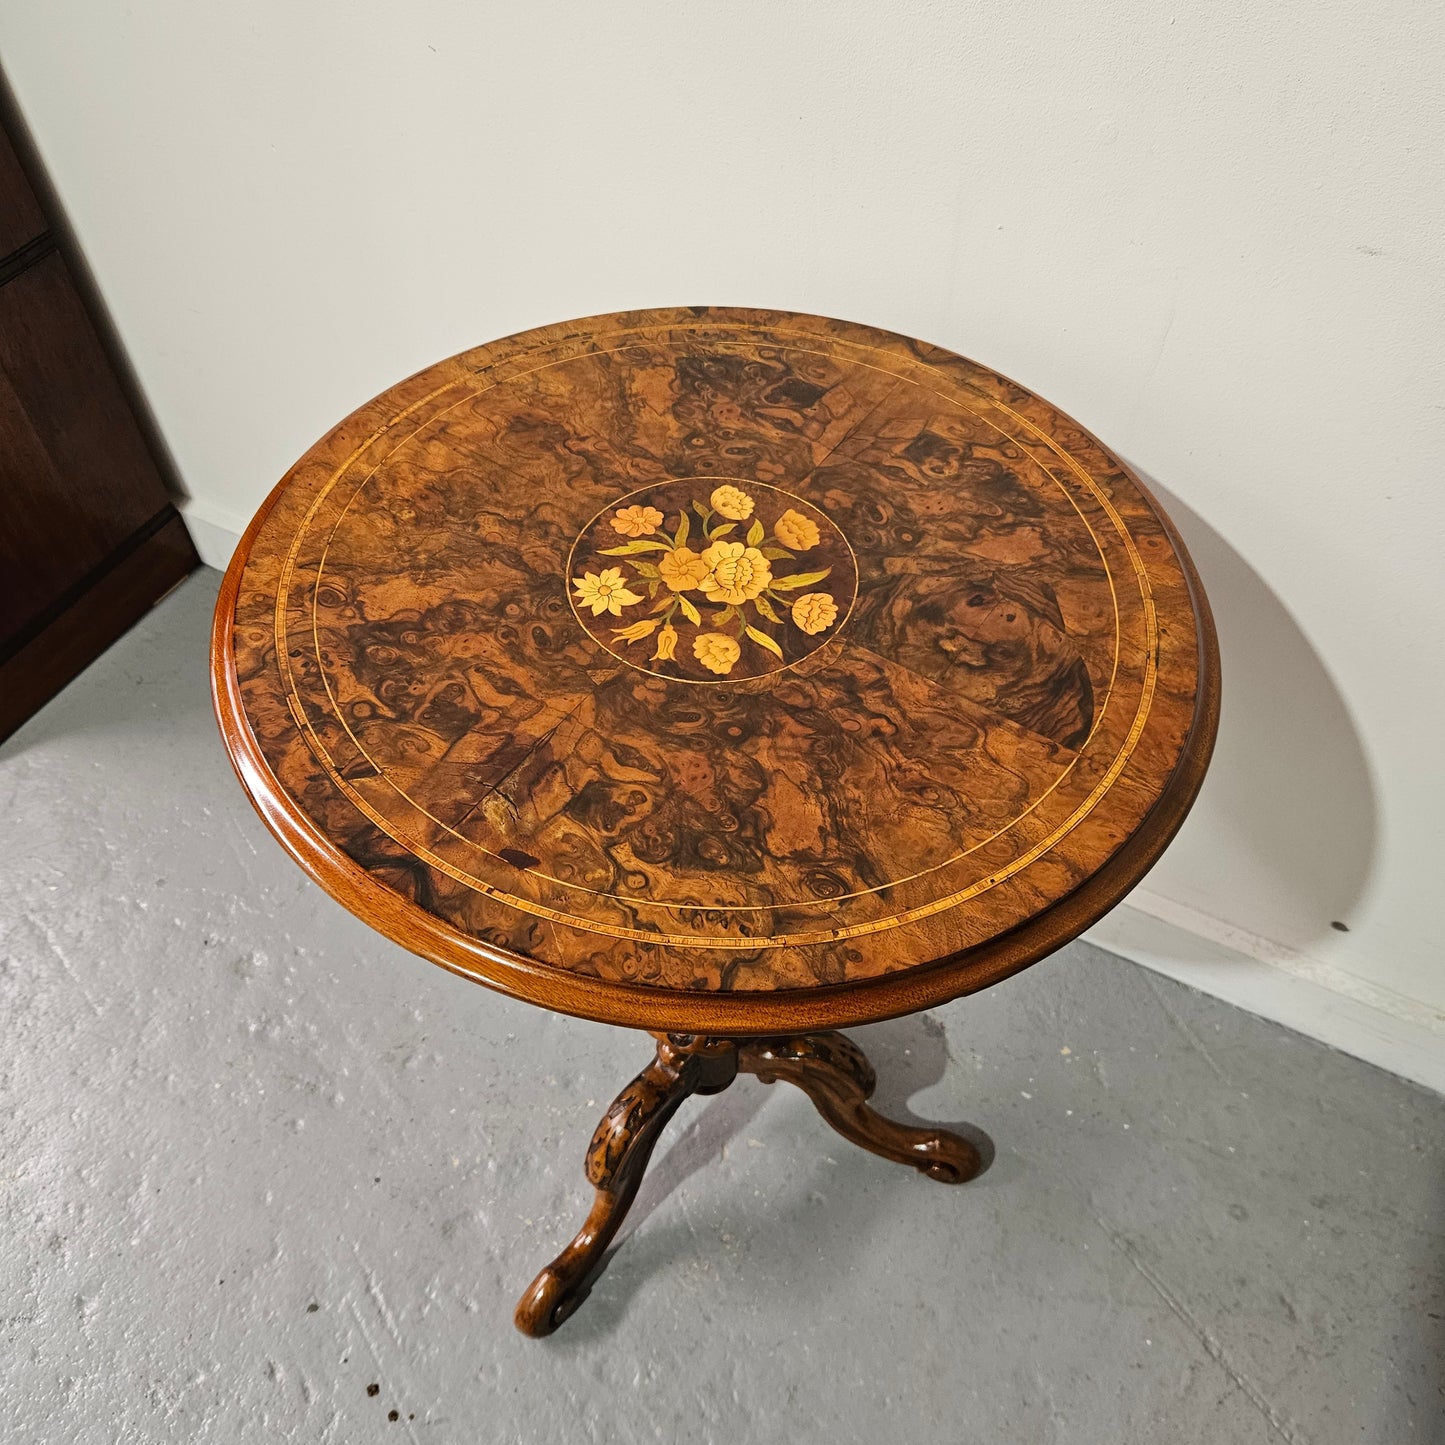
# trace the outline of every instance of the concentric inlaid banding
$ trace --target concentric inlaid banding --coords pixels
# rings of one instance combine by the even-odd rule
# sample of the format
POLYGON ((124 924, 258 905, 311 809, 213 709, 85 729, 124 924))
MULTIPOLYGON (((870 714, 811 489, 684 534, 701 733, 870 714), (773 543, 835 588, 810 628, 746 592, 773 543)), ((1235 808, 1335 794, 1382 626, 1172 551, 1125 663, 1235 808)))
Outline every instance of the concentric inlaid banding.
MULTIPOLYGON (((1092 442, 1067 447, 1040 403, 981 385, 966 363, 860 342, 858 329, 670 317, 484 357, 382 407, 324 476, 296 484, 264 528, 261 547, 274 557, 275 691, 238 630, 238 667, 260 718, 276 696, 309 761, 273 726, 272 762, 294 798, 379 879, 470 936, 517 939, 558 967, 670 987, 768 988, 879 973, 977 942, 1079 883, 1149 809, 1149 790, 1129 782, 1138 753, 1178 750, 1188 726, 1185 699, 1171 688, 1167 721, 1154 719, 1161 651, 1157 593, 1177 607, 1184 581, 1154 514, 1092 442), (884 933, 900 945, 890 960, 851 944, 884 933), (819 594, 797 619, 782 603, 819 594), (1104 831, 1089 820, 1107 799, 1104 831)), ((254 597, 241 597, 237 625, 257 620, 254 597)))

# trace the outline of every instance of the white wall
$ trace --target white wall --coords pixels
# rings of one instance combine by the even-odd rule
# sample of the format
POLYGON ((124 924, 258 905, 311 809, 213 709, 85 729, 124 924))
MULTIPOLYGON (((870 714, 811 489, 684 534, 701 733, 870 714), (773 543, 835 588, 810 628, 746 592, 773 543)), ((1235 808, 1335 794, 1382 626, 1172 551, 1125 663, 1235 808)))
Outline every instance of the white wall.
POLYGON ((1227 670, 1225 723, 1216 768, 1185 834, 1145 885, 1144 906, 1427 1028, 1445 1019, 1441 892, 1445 698, 1440 552, 1445 533, 1441 105, 1445 10, 1436 0, 1262 6, 1250 0, 918 3, 584 4, 379 3, 9 0, 0 9, 0 56, 185 479, 194 523, 210 542, 238 527, 289 463, 342 414, 401 376, 465 346, 538 323, 628 306, 708 302, 808 309, 911 332, 987 361, 1076 415, 1175 498, 1219 612, 1227 670))

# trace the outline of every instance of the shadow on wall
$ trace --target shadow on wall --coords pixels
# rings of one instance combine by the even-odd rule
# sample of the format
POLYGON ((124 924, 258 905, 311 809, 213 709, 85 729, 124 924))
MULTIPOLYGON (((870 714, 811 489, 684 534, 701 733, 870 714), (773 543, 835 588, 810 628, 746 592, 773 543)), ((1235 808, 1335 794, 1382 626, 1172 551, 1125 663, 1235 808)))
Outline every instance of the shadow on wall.
POLYGON ((1209 776, 1189 821, 1145 887, 1300 952, 1350 919, 1373 869, 1378 827, 1377 808, 1367 758, 1344 700, 1299 625, 1252 567, 1182 500, 1141 472, 1179 528, 1204 581, 1219 632, 1224 686, 1220 732, 1209 776))

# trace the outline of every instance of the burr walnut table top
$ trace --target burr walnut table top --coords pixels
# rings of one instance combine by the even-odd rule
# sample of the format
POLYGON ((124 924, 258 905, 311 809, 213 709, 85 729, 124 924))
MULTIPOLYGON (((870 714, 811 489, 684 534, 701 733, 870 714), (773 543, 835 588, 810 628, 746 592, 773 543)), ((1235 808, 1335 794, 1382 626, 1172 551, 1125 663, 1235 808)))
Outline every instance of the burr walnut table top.
POLYGON ((464 975, 545 1006, 613 1022, 683 1032, 744 1034, 855 1023, 924 1007, 989 984, 1066 942, 1120 899, 1161 853, 1199 790, 1217 723, 1218 667, 1208 609, 1186 553, 1160 508, 1120 462, 1079 426, 1018 385, 943 349, 858 325, 781 312, 690 308, 620 314, 542 328, 474 349, 402 382, 346 419, 289 472, 254 519, 228 572, 217 611, 213 671, 221 728, 244 785, 279 840, 340 902, 404 946, 464 975))

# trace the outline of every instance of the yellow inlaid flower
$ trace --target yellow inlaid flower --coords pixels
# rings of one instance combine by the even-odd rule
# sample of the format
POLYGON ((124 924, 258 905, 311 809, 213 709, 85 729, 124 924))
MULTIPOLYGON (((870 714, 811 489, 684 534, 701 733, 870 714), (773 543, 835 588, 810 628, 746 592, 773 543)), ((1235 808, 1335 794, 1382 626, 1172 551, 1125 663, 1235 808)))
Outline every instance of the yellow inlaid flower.
POLYGON ((653 534, 664 520, 662 512, 653 507, 635 504, 616 511, 611 521, 611 527, 620 534, 634 538, 639 538, 653 534))
POLYGON ((665 661, 674 659, 678 636, 677 629, 669 623, 664 626, 658 635, 656 648, 651 660, 658 661, 665 661))
POLYGON ((659 576, 665 585, 674 592, 693 590, 700 585, 708 570, 698 553, 684 545, 665 553, 657 562, 659 576))
POLYGON ((731 637, 720 633, 702 633, 695 638, 693 646, 694 654, 699 662, 709 670, 720 675, 728 674, 738 659, 741 651, 739 643, 731 637))
POLYGON ((604 568, 601 573, 586 572, 580 577, 572 578, 572 585, 578 593, 576 600, 578 607, 590 606, 594 617, 606 612, 619 617, 623 606, 635 604, 644 600, 641 596, 628 590, 620 567, 604 568))
POLYGON ((820 538, 819 528, 814 521, 793 509, 789 509, 781 515, 774 527, 775 536, 782 545, 797 551, 806 551, 818 545, 820 538))
POLYGON ((659 625, 657 619, 645 619, 623 628, 613 629, 614 636, 630 644, 651 634, 659 625))
POLYGON ((836 619, 838 612, 837 604, 828 593, 812 592, 799 597, 793 604, 791 611, 792 620, 805 634, 814 635, 831 626, 836 619))
POLYGON ((719 513, 730 520, 739 521, 747 519, 754 511, 754 501, 749 495, 740 489, 729 484, 724 484, 715 489, 710 495, 710 505, 719 513))
POLYGON ((771 564, 758 549, 739 543, 723 541, 714 543, 704 550, 700 559, 706 570, 699 587, 710 601, 734 605, 750 600, 760 594, 771 582, 771 564))

